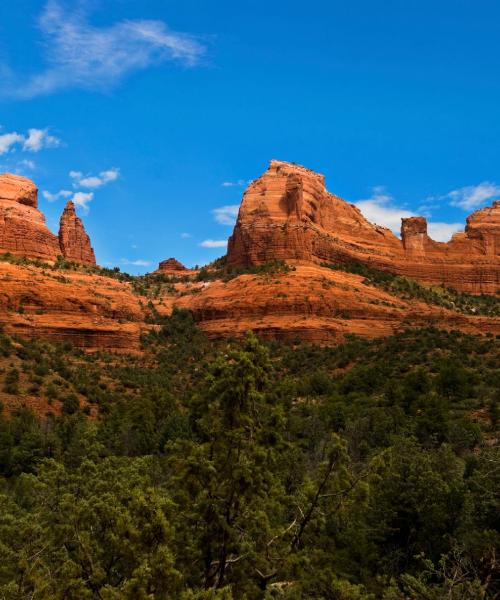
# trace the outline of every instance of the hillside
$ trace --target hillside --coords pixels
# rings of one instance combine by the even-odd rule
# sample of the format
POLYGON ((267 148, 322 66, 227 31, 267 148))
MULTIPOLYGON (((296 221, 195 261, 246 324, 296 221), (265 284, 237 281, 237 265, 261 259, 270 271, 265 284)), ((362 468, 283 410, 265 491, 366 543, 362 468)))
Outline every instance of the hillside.
POLYGON ((135 356, 103 352, 90 354, 68 344, 54 345, 39 340, 17 341, 0 334, 0 399, 5 408, 0 415, 0 547, 2 554, 0 593, 4 598, 86 598, 239 599, 298 598, 357 600, 394 600, 449 597, 455 600, 494 598, 499 588, 495 547, 498 543, 498 402, 500 387, 499 339, 422 328, 372 340, 353 337, 337 347, 271 342, 262 345, 252 335, 241 341, 211 341, 197 328, 188 313, 177 310, 143 340, 144 352, 135 356))

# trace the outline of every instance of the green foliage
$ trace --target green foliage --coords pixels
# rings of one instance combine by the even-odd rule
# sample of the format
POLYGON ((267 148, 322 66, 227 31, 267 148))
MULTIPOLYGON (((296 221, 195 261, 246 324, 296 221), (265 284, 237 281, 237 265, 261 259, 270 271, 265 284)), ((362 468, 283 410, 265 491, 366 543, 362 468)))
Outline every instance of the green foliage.
POLYGON ((500 316, 500 297, 493 295, 473 295, 440 286, 427 286, 419 283, 411 278, 397 275, 389 271, 382 271, 358 262, 339 264, 322 263, 322 266, 363 276, 365 284, 377 286, 394 295, 407 299, 415 299, 430 304, 439 306, 466 314, 478 314, 490 316, 500 316))
POLYGON ((241 340, 209 341, 197 327, 188 311, 175 310, 169 318, 158 318, 141 356, 86 354, 69 345, 54 346, 39 340, 0 339, 8 352, 0 357, 1 389, 17 381, 39 387, 39 394, 51 402, 49 414, 36 416, 27 408, 14 408, 8 393, 0 417, 0 597, 10 599, 117 598, 206 600, 337 599, 350 600, 491 599, 498 595, 498 548, 500 544, 500 463, 498 421, 495 412, 500 394, 500 339, 426 329, 403 332, 386 339, 366 340, 350 336, 340 347, 323 348, 306 344, 262 343, 251 333, 241 340))
POLYGON ((228 265, 223 259, 220 259, 208 267, 202 267, 196 277, 196 281, 209 281, 219 279, 224 281, 228 281, 241 275, 248 274, 262 276, 275 276, 285 274, 296 269, 282 260, 273 260, 257 265, 245 267, 228 265))
POLYGON ((4 387, 3 389, 6 393, 14 395, 19 395, 20 391, 19 384, 20 378, 18 369, 14 368, 11 368, 5 377, 4 383, 4 387))

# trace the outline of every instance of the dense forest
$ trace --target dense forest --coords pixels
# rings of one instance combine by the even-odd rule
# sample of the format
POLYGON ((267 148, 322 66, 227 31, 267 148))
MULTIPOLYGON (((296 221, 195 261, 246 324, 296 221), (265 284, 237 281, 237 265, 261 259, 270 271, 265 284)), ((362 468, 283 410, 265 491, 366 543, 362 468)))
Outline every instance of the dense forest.
POLYGON ((0 598, 45 600, 124 599, 442 600, 478 600, 500 598, 500 458, 499 453, 500 339, 427 329, 404 331, 386 339, 369 340, 351 337, 334 349, 297 342, 262 342, 251 333, 241 340, 209 341, 195 325, 189 313, 177 310, 143 340, 143 355, 87 354, 69 345, 54 346, 39 340, 23 341, 0 334, 0 397, 5 399, 0 421, 0 598), (37 415, 25 404, 12 409, 11 399, 43 397, 49 410, 37 415))

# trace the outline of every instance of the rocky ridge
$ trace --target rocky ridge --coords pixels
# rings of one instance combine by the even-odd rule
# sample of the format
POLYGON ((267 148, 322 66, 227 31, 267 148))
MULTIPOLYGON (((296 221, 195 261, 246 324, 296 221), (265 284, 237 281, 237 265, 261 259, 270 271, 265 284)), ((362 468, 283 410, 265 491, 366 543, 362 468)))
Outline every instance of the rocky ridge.
POLYGON ((278 259, 290 261, 342 263, 357 262, 411 277, 430 284, 447 286, 473 293, 496 293, 500 288, 500 202, 496 200, 491 207, 480 209, 468 217, 464 232, 456 234, 448 243, 437 242, 428 237, 426 220, 421 216, 402 220, 401 240, 388 229, 368 222, 357 207, 328 192, 322 175, 295 164, 273 160, 266 172, 249 186, 244 195, 233 235, 229 238, 227 259, 229 264, 247 266, 278 259))
POLYGON ((328 268, 323 264, 359 263, 409 276, 427 283, 443 283, 458 289, 489 293, 498 290, 500 202, 471 214, 464 230, 445 245, 429 238, 425 218, 413 217, 403 220, 401 240, 387 229, 369 223, 356 207, 325 191, 324 177, 300 166, 273 161, 265 174, 250 185, 244 196, 235 228, 230 240, 226 267, 221 260, 205 269, 202 277, 172 258, 162 261, 153 277, 135 278, 97 269, 91 270, 56 262, 58 254, 83 265, 95 265, 94 253, 82 223, 70 202, 64 210, 59 238, 50 233, 37 206, 37 187, 27 179, 0 175, 0 251, 56 263, 52 268, 33 262, 18 264, 7 256, 0 260, 0 324, 7 332, 25 337, 41 337, 54 341, 70 341, 81 348, 139 352, 141 335, 154 327, 155 317, 169 315, 174 306, 191 311, 197 324, 211 337, 239 335, 251 328, 264 337, 303 339, 316 343, 336 344, 352 333, 368 337, 388 335, 405 328, 427 326, 473 333, 500 335, 500 317, 461 312, 457 307, 432 304, 420 296, 410 298, 391 289, 382 289, 359 274, 328 268), (269 261, 278 268, 264 269, 252 268, 269 261))

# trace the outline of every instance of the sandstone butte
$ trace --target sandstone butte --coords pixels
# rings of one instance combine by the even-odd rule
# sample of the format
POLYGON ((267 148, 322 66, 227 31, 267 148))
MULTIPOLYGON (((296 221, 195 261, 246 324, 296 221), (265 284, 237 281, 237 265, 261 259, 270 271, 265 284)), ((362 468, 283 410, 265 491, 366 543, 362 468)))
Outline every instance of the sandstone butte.
MULTIPOLYGON (((57 341, 70 341, 81 348, 129 352, 140 352, 140 336, 152 326, 145 322, 152 303, 159 314, 168 316, 174 306, 190 310, 198 324, 211 337, 238 335, 251 328, 263 336, 305 340, 322 343, 339 343, 348 332, 370 337, 387 335, 408 327, 433 326, 449 330, 500 335, 500 317, 467 315, 415 300, 402 299, 366 283, 361 276, 320 266, 322 262, 344 262, 358 260, 434 283, 444 283, 473 291, 497 291, 499 261, 498 257, 499 203, 474 213, 467 221, 466 231, 447 244, 440 244, 427 237, 425 220, 417 217, 404 221, 402 241, 385 228, 369 224, 357 209, 325 191, 323 177, 296 165, 273 161, 268 171, 247 189, 229 246, 228 263, 235 265, 250 265, 273 259, 285 259, 294 269, 273 275, 243 274, 228 281, 222 279, 200 282, 174 258, 163 261, 158 269, 173 280, 150 292, 135 290, 132 284, 102 274, 60 269, 52 270, 32 264, 22 265, 0 260, 0 323, 8 333, 57 341)), ((36 187, 28 180, 11 176, 0 176, 0 251, 53 261, 63 248, 70 260, 94 262, 93 251, 73 206, 66 207, 61 222, 61 243, 47 228, 36 203, 36 187)))
POLYGON ((35 184, 26 178, 6 173, 0 175, 0 253, 9 253, 16 256, 23 256, 48 262, 55 262, 60 255, 71 261, 89 265, 96 265, 94 253, 82 223, 75 213, 73 202, 68 202, 61 218, 59 237, 54 235, 47 227, 43 213, 38 209, 37 188, 35 184))
POLYGON ((155 272, 156 274, 177 275, 188 272, 188 270, 181 262, 174 258, 170 258, 160 262, 158 268, 155 272))
POLYGON ((437 242, 428 237, 426 220, 422 217, 403 218, 400 240, 388 229, 368 222, 358 208, 326 190, 323 176, 299 165, 273 160, 265 173, 251 184, 244 194, 234 232, 229 239, 227 260, 230 265, 253 265, 276 259, 314 263, 338 263, 361 262, 382 270, 386 270, 432 284, 445 286, 472 293, 497 293, 500 289, 500 201, 476 211, 467 218, 465 231, 455 234, 448 243, 437 242))

